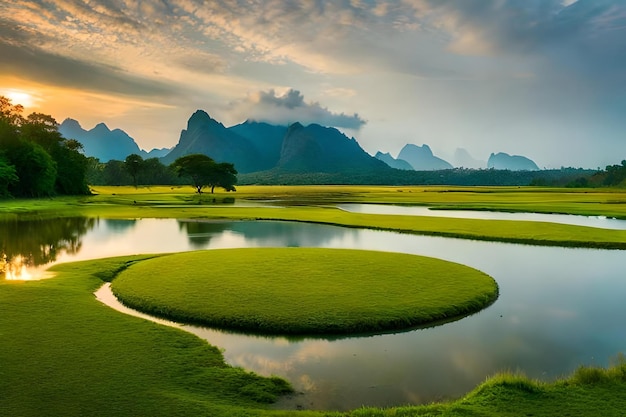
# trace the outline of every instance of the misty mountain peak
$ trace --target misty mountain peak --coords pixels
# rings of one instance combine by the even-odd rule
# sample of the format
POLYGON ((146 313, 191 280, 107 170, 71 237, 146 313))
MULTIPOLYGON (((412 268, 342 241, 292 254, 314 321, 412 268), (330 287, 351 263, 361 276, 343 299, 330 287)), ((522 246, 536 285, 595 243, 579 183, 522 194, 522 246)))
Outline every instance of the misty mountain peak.
POLYGON ((62 125, 69 129, 82 129, 82 127, 78 121, 74 119, 70 118, 66 118, 61 124, 62 125))
POLYGON ((413 170, 413 167, 408 162, 401 159, 396 159, 392 157, 390 153, 383 153, 380 151, 378 151, 375 156, 375 158, 381 160, 389 166, 393 168, 405 170, 413 170))
POLYGON ((464 148, 456 148, 454 153, 453 160, 454 165, 458 167, 471 168, 477 169, 486 167, 487 164, 486 161, 481 161, 476 159, 472 157, 468 151, 464 148))
POLYGON ((406 161, 416 170, 434 170, 449 169, 453 168, 451 164, 444 160, 433 155, 432 151, 429 146, 425 144, 422 146, 412 144, 408 144, 403 147, 398 156, 398 158, 406 161))
POLYGON ((539 170, 539 168, 534 161, 524 156, 518 155, 510 155, 503 152, 496 153, 498 154, 491 153, 487 165, 488 168, 501 169, 515 171, 534 171, 539 170))
POLYGON ((106 124, 102 122, 100 123, 98 123, 91 131, 95 133, 98 134, 105 132, 110 132, 110 130, 106 124))
POLYGON ((215 125, 224 128, 223 124, 214 119, 204 110, 198 109, 191 116, 188 121, 188 129, 192 129, 193 127, 208 126, 215 125))

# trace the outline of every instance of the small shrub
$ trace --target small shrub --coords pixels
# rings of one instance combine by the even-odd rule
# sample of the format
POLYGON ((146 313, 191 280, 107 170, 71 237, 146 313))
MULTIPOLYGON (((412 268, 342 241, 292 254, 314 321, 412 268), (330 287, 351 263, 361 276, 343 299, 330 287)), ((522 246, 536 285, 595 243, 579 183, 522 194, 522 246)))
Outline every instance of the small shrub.
POLYGON ((577 384, 586 385, 596 384, 608 381, 608 376, 606 370, 598 368, 581 366, 575 372, 572 378, 572 381, 577 384))

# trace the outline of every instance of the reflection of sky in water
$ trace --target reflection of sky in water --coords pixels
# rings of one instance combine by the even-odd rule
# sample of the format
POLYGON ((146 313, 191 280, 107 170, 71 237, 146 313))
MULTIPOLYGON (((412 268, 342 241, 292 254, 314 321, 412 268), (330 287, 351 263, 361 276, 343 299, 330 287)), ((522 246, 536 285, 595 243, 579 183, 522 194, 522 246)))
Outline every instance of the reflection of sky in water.
POLYGON ((339 248, 345 247, 402 252, 436 257, 472 266, 494 276, 500 287, 500 296, 494 305, 479 313, 442 326, 403 333, 334 340, 315 340, 289 341, 284 338, 267 338, 200 330, 209 342, 223 349, 227 362, 266 375, 276 374, 286 377, 304 394, 283 401, 277 406, 334 409, 356 408, 364 404, 379 406, 429 402, 434 400, 461 396, 489 375, 502 370, 522 370, 532 377, 551 379, 570 372, 582 364, 606 365, 611 357, 626 350, 626 336, 624 332, 626 281, 622 278, 624 251, 553 248, 441 238, 289 222, 242 222, 189 226, 173 220, 144 219, 126 227, 119 224, 113 226, 102 220, 82 238, 82 249, 78 254, 61 256, 59 262, 127 254, 197 250, 186 230, 194 230, 205 239, 205 249, 250 246, 317 246, 339 248))
POLYGON ((626 220, 622 220, 610 218, 603 216, 589 216, 554 214, 532 213, 514 213, 487 211, 463 210, 432 210, 427 207, 421 206, 404 206, 380 204, 351 204, 338 205, 339 208, 347 211, 372 214, 410 215, 421 216, 495 220, 504 220, 546 222, 585 226, 600 228, 626 230, 626 220))

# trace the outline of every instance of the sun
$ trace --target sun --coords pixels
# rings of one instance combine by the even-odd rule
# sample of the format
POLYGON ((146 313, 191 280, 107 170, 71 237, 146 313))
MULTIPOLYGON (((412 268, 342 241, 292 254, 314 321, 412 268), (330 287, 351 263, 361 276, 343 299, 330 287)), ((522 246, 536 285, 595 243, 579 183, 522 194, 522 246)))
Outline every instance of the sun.
POLYGON ((3 95, 10 99, 13 105, 21 105, 26 108, 35 106, 36 100, 34 96, 26 91, 14 89, 10 89, 5 91, 3 95))

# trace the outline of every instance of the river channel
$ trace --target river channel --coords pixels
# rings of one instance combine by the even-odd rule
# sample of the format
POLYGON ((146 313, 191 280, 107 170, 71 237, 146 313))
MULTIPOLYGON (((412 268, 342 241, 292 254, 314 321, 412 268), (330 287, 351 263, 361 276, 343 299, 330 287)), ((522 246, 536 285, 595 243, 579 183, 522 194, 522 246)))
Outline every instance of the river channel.
POLYGON ((205 329, 200 331, 209 343, 222 348, 227 362, 264 375, 279 375, 289 380, 299 393, 279 402, 276 407, 336 410, 352 409, 363 405, 384 406, 425 403, 462 396, 493 373, 504 370, 522 371, 531 377, 550 380, 569 373, 581 365, 605 365, 620 352, 626 352, 626 333, 624 329, 626 282, 623 271, 625 251, 544 247, 432 237, 301 223, 279 222, 208 222, 165 219, 110 220, 102 219, 77 219, 74 224, 62 226, 46 224, 0 224, 3 233, 10 231, 13 238, 2 243, 9 258, 38 259, 41 266, 24 272, 33 275, 54 263, 127 254, 168 252, 235 247, 310 247, 351 248, 390 251, 431 256, 464 264, 479 269, 494 277, 500 287, 500 297, 492 306, 474 315, 436 327, 389 334, 332 339, 324 338, 295 340, 244 335, 205 329), (45 242, 33 235, 33 230, 47 230, 45 242), (61 231, 58 239, 51 237, 56 227, 61 231), (33 255, 38 247, 46 253, 33 255), (20 255, 18 249, 31 251, 20 255))

